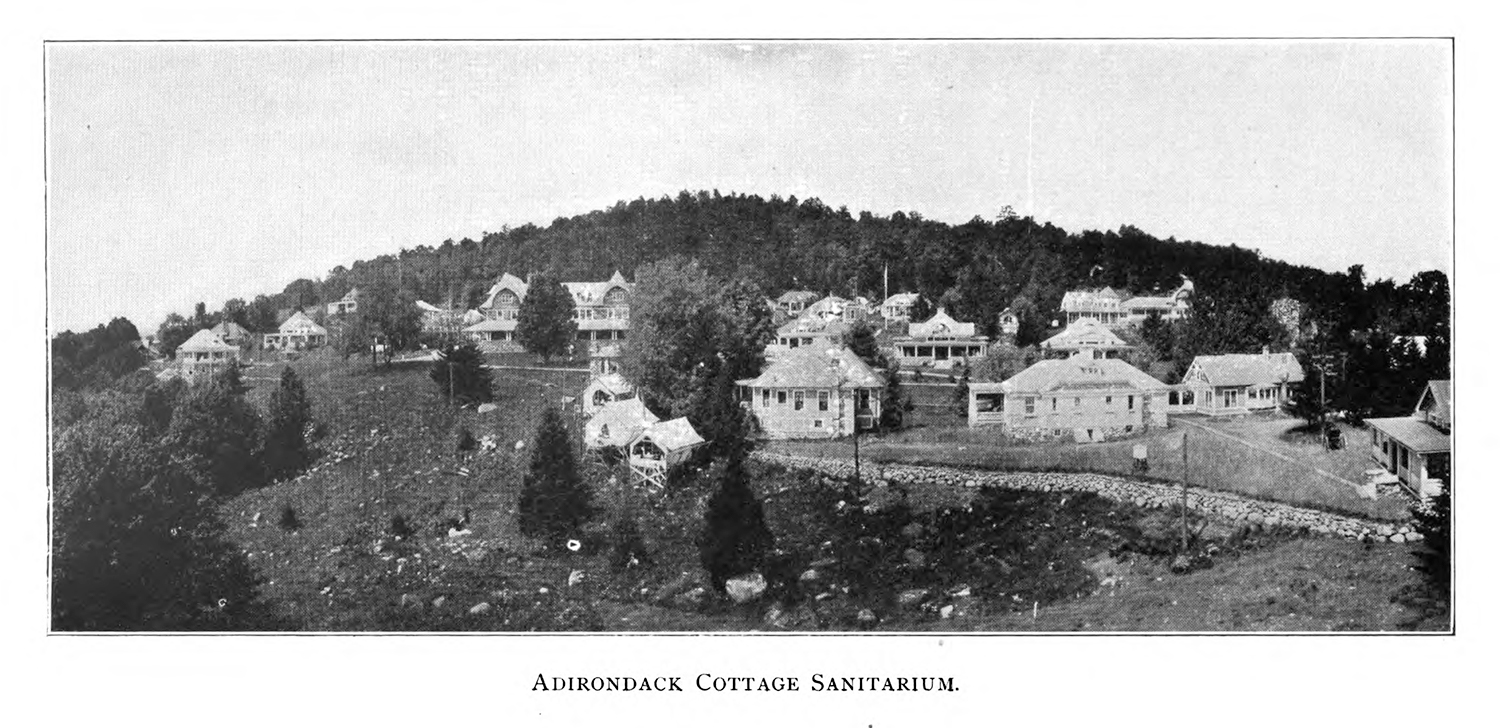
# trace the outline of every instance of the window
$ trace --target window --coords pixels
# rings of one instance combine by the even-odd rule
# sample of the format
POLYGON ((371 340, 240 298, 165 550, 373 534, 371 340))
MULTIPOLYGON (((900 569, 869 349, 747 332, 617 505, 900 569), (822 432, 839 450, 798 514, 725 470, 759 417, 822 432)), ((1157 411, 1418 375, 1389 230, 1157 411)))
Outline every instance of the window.
POLYGON ((778 390, 776 394, 777 396, 777 403, 782 405, 786 404, 787 398, 787 392, 784 390, 778 390))
POLYGON ((1133 425, 1126 425, 1124 429, 1125 433, 1129 433, 1133 432, 1133 425))
POLYGON ((975 403, 976 412, 1004 412, 1004 395, 1001 393, 977 393, 974 395, 975 403))
POLYGON ((1180 404, 1180 397, 1179 392, 1173 391, 1168 392, 1168 405, 1176 405, 1180 404))
POLYGON ((824 425, 824 421, 820 419, 815 419, 812 426, 814 430, 815 429, 821 430, 824 425))
POLYGON ((600 432, 600 436, 606 438, 610 436, 609 426, 607 424, 601 425, 600 432))
POLYGON ((1081 397, 1075 397, 1073 405, 1075 409, 1081 408, 1081 397))
POLYGON ((794 392, 794 411, 801 411, 804 407, 804 392, 800 390, 794 392))
POLYGON ((1181 404, 1186 405, 1193 405, 1195 398, 1194 392, 1190 390, 1182 392, 1181 404))
POLYGON ((1054 396, 1051 400, 1051 408, 1053 412, 1057 411, 1058 399, 1054 396))
POLYGON ((1134 395, 1127 395, 1127 410, 1134 411, 1135 399, 1134 395))
POLYGON ((1111 405, 1113 400, 1112 396, 1107 395, 1105 398, 1105 404, 1107 405, 1111 405))
POLYGON ((1402 447, 1400 448, 1400 468, 1405 469, 1409 468, 1409 449, 1402 447))
POLYGON ((1024 401, 1025 409, 1025 413, 1028 415, 1034 414, 1035 410, 1035 398, 1031 397, 1026 397, 1024 401))
POLYGON ((766 389, 762 389, 762 407, 769 407, 770 403, 770 390, 766 389))
POLYGON ((818 411, 828 411, 829 396, 827 391, 818 391, 818 411))

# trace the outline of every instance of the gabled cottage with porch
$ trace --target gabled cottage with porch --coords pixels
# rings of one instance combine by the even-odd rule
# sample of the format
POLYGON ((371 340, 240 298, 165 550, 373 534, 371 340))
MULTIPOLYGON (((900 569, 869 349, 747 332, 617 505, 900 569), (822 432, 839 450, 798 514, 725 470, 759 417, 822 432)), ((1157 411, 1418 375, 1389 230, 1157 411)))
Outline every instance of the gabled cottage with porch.
POLYGON ((1273 410, 1288 402, 1293 385, 1304 380, 1304 370, 1292 353, 1264 353, 1258 354, 1234 354, 1197 356, 1189 367, 1177 389, 1180 397, 1183 391, 1192 391, 1196 412, 1213 416, 1246 414, 1257 411, 1273 410))
POLYGON ((803 313, 804 309, 821 298, 816 292, 804 290, 792 290, 784 293, 776 299, 777 308, 791 317, 798 317, 803 313))
POLYGON ((738 381, 742 401, 755 417, 763 434, 771 439, 809 439, 838 437, 875 426, 880 417, 881 396, 886 386, 881 376, 845 347, 800 347, 788 351, 771 363, 759 377, 738 381))
POLYGON ((263 345, 266 350, 284 350, 299 351, 320 347, 328 343, 328 330, 318 324, 303 312, 299 310, 290 315, 278 328, 278 332, 265 334, 263 345))
POLYGON ((890 296, 880 304, 880 313, 885 322, 910 322, 912 309, 920 298, 920 294, 912 292, 902 292, 890 296))
MULTIPOLYGON (((563 287, 574 299, 574 321, 577 326, 576 340, 587 349, 625 340, 629 329, 629 301, 633 286, 616 270, 612 277, 603 282, 562 282, 563 287)), ((486 301, 478 307, 485 320, 465 328, 464 332, 489 350, 518 352, 523 349, 515 338, 520 306, 528 291, 529 283, 507 272, 490 288, 486 301)))
POLYGON ((1067 359, 1044 359, 1001 383, 976 382, 969 385, 969 427, 998 425, 1007 436, 1029 440, 1041 440, 1068 437, 1080 442, 1108 440, 1168 424, 1163 398, 1168 386, 1123 361, 1116 359, 1095 359, 1081 352, 1067 359))
POLYGON ((1043 341, 1040 345, 1041 349, 1051 355, 1060 355, 1064 359, 1081 352, 1094 359, 1117 358, 1132 348, 1126 342, 1097 320, 1089 317, 1081 317, 1071 323, 1061 332, 1043 341))
POLYGON ((925 322, 909 324, 907 335, 894 338, 892 343, 898 364, 902 366, 933 366, 939 368, 951 367, 955 361, 980 358, 986 355, 990 340, 976 334, 976 327, 974 323, 956 321, 940 307, 936 314, 925 322))
POLYGON ((628 464, 634 477, 640 482, 649 483, 661 487, 665 485, 666 471, 672 466, 684 462, 693 450, 706 442, 693 428, 685 416, 675 419, 652 424, 644 428, 631 439, 626 448, 628 464))
POLYGON ((241 352, 239 348, 223 341, 218 334, 208 329, 201 329, 176 349, 177 367, 182 374, 191 378, 203 374, 220 370, 237 361, 241 352))
POLYGON ((1423 497, 1437 494, 1444 485, 1444 478, 1451 478, 1451 380, 1435 380, 1429 382, 1411 416, 1392 418, 1373 418, 1365 420, 1371 431, 1371 458, 1409 490, 1423 497))
POLYGON ((585 423, 584 442, 587 449, 624 448, 644 429, 661 420, 650 411, 638 397, 605 402, 585 423))

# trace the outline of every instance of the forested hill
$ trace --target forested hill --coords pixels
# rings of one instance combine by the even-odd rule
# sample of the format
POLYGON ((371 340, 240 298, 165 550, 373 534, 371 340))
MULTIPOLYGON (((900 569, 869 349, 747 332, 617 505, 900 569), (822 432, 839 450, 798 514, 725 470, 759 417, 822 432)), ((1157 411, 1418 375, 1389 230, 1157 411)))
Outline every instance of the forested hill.
POLYGON ((935 302, 941 300, 961 319, 990 323, 998 312, 1022 296, 1049 317, 1067 289, 1108 285, 1134 293, 1173 290, 1186 275, 1201 295, 1244 311, 1265 311, 1272 300, 1289 295, 1338 328, 1371 328, 1377 316, 1402 318, 1383 322, 1392 334, 1428 331, 1448 311, 1414 311, 1398 303, 1396 285, 1383 281, 1367 289, 1360 268, 1342 275, 1264 258, 1255 250, 1158 238, 1125 224, 1119 231, 1074 233, 1002 211, 996 220, 975 219, 957 226, 899 212, 887 217, 830 208, 818 200, 684 191, 675 198, 641 199, 554 222, 544 229, 531 224, 486 234, 479 240, 446 241, 336 268, 318 286, 302 280, 287 289, 282 305, 303 305, 337 298, 350 288, 385 280, 427 301, 472 307, 482 301, 485 291, 501 273, 555 272, 565 280, 602 280, 618 268, 629 278, 637 266, 674 255, 695 257, 711 271, 748 277, 773 296, 792 287, 878 297, 883 291, 882 272, 888 264, 890 292, 917 290, 935 302))

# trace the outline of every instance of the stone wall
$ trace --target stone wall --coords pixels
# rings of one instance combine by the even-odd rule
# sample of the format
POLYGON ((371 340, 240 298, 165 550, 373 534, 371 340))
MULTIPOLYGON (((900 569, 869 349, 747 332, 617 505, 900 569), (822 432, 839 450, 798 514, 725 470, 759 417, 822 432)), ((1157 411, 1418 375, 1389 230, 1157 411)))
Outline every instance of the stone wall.
MULTIPOLYGON (((884 463, 863 463, 862 474, 867 480, 879 485, 988 487, 1051 492, 1090 492, 1118 502, 1129 502, 1142 507, 1173 508, 1182 502, 1181 486, 1105 474, 1013 472, 884 463)), ((1354 539, 1400 542, 1420 540, 1421 536, 1405 523, 1389 523, 1329 513, 1313 509, 1265 501, 1228 493, 1189 487, 1187 498, 1188 509, 1242 523, 1307 529, 1316 534, 1354 539)), ((837 478, 853 478, 853 464, 847 461, 756 451, 751 457, 759 461, 791 469, 811 471, 837 478)))

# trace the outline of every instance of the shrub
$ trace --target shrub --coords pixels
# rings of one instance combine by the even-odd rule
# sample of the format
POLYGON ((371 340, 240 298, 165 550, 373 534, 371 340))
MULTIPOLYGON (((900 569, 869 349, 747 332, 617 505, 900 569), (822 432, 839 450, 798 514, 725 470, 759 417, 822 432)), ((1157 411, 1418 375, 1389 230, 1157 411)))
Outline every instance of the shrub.
POLYGON ((637 565, 647 568, 651 563, 651 558, 647 550, 636 519, 629 514, 620 516, 615 522, 612 535, 613 547, 611 558, 611 567, 617 571, 637 565))
POLYGON ((300 529, 301 524, 293 508, 289 505, 285 505, 282 509, 278 524, 280 528, 286 531, 296 531, 300 529))
POLYGON ((305 469, 311 461, 311 453, 307 441, 307 434, 311 420, 311 407, 304 386, 294 370, 289 367, 283 369, 277 390, 271 393, 268 411, 264 458, 268 476, 273 479, 281 479, 293 476, 305 469))
POLYGON ((390 535, 397 539, 404 539, 408 538, 414 534, 414 530, 407 522, 402 514, 398 513, 392 516, 389 529, 390 535))
POLYGON ((726 464, 719 488, 709 501, 705 519, 705 527, 698 540, 700 559, 714 589, 723 593, 727 579, 756 570, 775 541, 766 524, 762 505, 750 489, 742 453, 733 453, 726 464))
POLYGON ((475 343, 469 342, 461 345, 448 347, 441 351, 442 360, 433 363, 429 373, 430 378, 438 385, 441 394, 455 404, 476 404, 494 401, 493 386, 489 370, 484 367, 484 356, 475 343))

